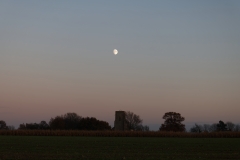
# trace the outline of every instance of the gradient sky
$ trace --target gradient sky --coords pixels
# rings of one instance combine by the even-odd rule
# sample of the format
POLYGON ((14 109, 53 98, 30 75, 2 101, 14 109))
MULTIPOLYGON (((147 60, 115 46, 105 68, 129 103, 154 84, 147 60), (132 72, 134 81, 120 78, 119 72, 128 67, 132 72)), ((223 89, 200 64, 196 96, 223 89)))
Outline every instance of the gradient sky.
POLYGON ((149 125, 151 130, 157 130, 163 121, 162 117, 165 112, 173 111, 181 113, 185 118, 184 124, 190 125, 197 123, 215 123, 221 120, 240 124, 240 1, 236 0, 180 0, 162 1, 154 0, 150 1, 140 0, 131 1, 127 0, 118 1, 106 0, 84 1, 72 0, 68 1, 60 0, 51 1, 45 0, 38 1, 26 0, 1 0, 0 5, 0 120, 6 121, 8 125, 13 125, 17 128, 20 123, 32 123, 44 120, 48 122, 50 118, 70 112, 75 112, 81 116, 88 116, 109 122, 113 126, 115 111, 119 110, 130 111, 141 116, 145 125, 149 125), (119 50, 119 54, 115 56, 111 51, 115 48, 119 50))

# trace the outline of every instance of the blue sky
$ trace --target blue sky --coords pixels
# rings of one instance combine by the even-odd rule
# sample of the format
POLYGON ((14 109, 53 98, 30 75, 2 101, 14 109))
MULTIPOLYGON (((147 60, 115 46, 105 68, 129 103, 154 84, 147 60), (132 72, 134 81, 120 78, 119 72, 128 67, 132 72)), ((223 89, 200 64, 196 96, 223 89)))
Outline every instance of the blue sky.
POLYGON ((37 122, 43 119, 47 121, 52 117, 69 112, 75 112, 82 116, 92 116, 107 121, 113 126, 114 111, 119 110, 132 111, 142 117, 145 124, 150 125, 150 129, 157 129, 163 121, 162 117, 166 111, 175 111, 181 113, 186 119, 186 123, 190 124, 197 123, 214 123, 220 120, 239 123, 240 99, 240 53, 240 2, 232 0, 215 0, 209 1, 205 0, 197 1, 193 0, 173 1, 84 1, 34 1, 26 0, 18 1, 0 1, 0 85, 1 89, 0 96, 0 117, 10 124, 17 126, 21 123, 37 122), (114 48, 119 49, 119 54, 114 56, 112 52, 114 48))

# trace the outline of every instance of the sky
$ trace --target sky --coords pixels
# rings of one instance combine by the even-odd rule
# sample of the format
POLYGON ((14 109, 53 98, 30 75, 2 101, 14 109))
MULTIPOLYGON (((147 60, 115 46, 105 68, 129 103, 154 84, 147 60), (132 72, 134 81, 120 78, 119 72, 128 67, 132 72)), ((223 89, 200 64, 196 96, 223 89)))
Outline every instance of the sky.
POLYGON ((113 128, 115 111, 132 111, 143 119, 143 125, 149 125, 151 130, 157 130, 164 121, 162 118, 165 112, 179 112, 185 119, 184 123, 188 127, 195 123, 202 124, 209 124, 216 123, 220 120, 227 122, 240 123, 240 1, 236 0, 176 0, 166 1, 124 0, 120 1, 104 0, 100 1, 56 0, 51 1, 43 0, 39 1, 23 0, 2 0, 0 4, 0 120, 4 120, 9 125, 14 125, 17 129, 20 123, 38 123, 42 120, 49 122, 50 118, 70 112, 74 112, 83 117, 95 117, 100 120, 107 121, 113 128), (113 49, 117 49, 119 54, 113 55, 113 49))

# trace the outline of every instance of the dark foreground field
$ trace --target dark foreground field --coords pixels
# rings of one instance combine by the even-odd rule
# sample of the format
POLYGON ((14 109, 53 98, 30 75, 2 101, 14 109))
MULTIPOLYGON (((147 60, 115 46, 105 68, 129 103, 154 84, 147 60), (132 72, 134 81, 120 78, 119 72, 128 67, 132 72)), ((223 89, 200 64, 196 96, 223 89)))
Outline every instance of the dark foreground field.
POLYGON ((212 160, 231 159, 240 160, 240 138, 159 138, 141 137, 137 138, 131 137, 65 137, 43 136, 0 136, 0 160, 13 159, 32 159, 30 160, 39 159, 59 159, 57 160, 66 159, 70 160, 74 159, 141 159, 145 160, 150 159, 171 159, 188 160, 205 159, 212 160))

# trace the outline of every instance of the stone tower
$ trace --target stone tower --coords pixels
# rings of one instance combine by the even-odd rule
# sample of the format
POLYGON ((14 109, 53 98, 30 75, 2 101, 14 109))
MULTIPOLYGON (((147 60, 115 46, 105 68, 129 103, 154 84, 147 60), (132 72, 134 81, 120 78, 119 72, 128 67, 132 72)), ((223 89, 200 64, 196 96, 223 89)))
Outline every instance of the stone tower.
POLYGON ((123 131, 128 130, 127 124, 125 118, 126 114, 125 116, 125 111, 116 111, 115 114, 114 129, 114 130, 119 131, 123 131))

